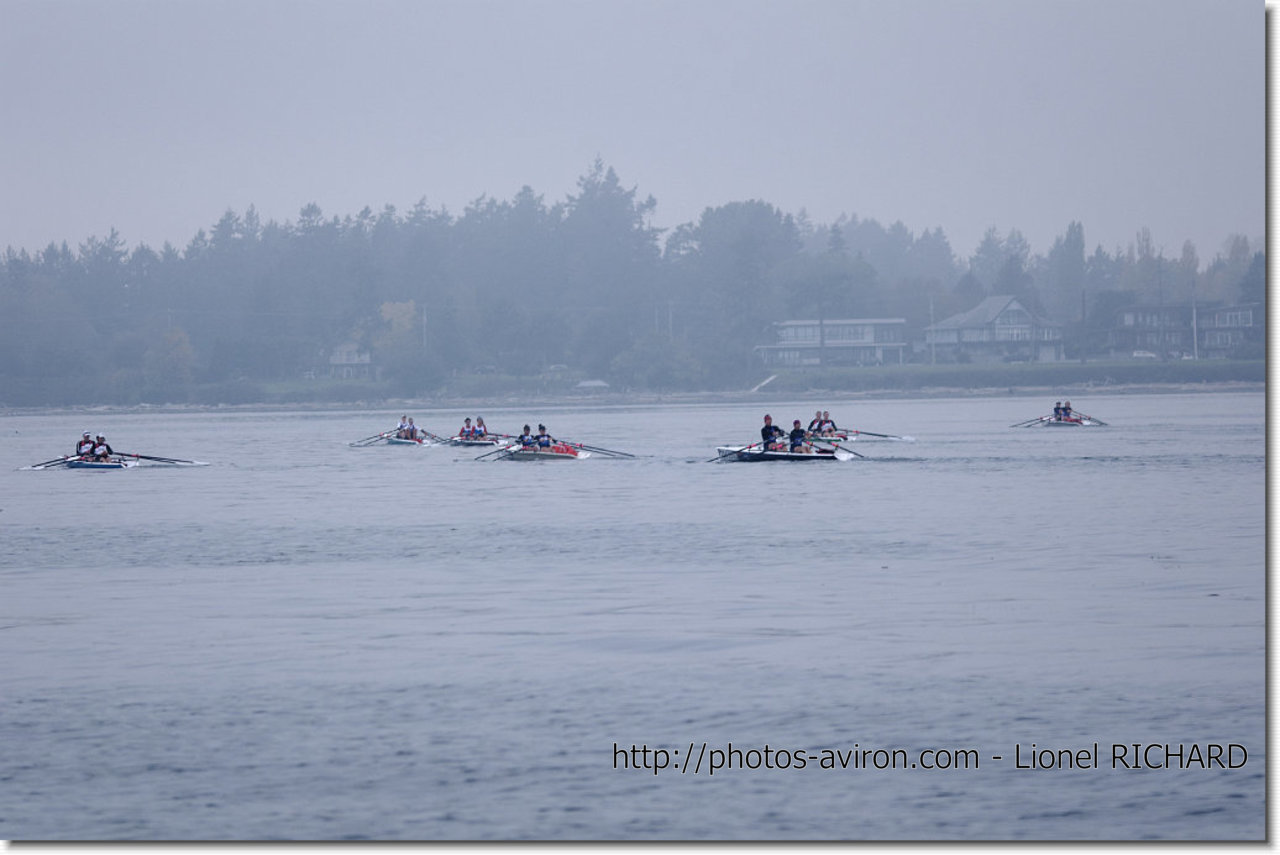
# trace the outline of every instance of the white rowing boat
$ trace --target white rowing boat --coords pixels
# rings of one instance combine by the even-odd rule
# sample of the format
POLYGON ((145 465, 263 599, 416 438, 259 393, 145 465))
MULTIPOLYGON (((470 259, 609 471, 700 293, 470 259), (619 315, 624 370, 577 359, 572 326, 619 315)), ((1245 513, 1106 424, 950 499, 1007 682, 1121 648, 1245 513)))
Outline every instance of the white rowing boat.
POLYGON ((499 437, 493 435, 482 437, 470 437, 464 438, 460 436, 455 436, 448 439, 449 444, 457 446, 484 447, 494 447, 502 444, 505 440, 499 437))
POLYGON ((1051 416, 1043 416, 1035 420, 1014 426, 1023 427, 1071 428, 1105 426, 1105 422, 1091 417, 1061 418, 1055 418, 1051 416))
POLYGON ((911 436, 900 436, 866 432, 854 430, 840 432, 831 436, 822 436, 812 437, 816 440, 844 444, 855 442, 863 443, 868 442, 914 442, 915 438, 911 436))
POLYGON ((591 456, 591 452, 579 449, 566 444, 560 443, 545 448, 533 447, 514 447, 507 449, 503 457, 510 460, 529 461, 580 460, 591 456))
POLYGON ((740 447, 717 447, 719 462, 757 462, 780 461, 805 462, 847 462, 856 458, 854 453, 834 447, 827 449, 815 447, 812 453, 794 452, 787 450, 764 450, 757 446, 744 446, 740 447))

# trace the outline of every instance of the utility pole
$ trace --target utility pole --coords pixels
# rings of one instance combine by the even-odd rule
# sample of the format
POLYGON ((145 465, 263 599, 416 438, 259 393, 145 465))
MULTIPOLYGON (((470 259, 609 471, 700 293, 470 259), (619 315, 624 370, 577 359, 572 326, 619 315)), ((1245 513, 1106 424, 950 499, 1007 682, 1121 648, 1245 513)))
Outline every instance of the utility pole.
POLYGON ((824 319, 825 311, 820 301, 819 306, 818 330, 819 332, 819 367, 825 367, 825 336, 824 319))
POLYGON ((1198 360, 1198 328, 1197 307, 1195 291, 1195 285, 1193 280, 1192 285, 1192 328, 1193 350, 1193 359, 1198 360))
MULTIPOLYGON (((936 365, 936 329, 931 334, 927 333, 929 339, 931 359, 931 365, 936 365)), ((929 296, 930 327, 933 327, 935 322, 934 317, 934 301, 932 295, 929 296)))
POLYGON ((1078 342, 1080 349, 1080 360, 1083 365, 1086 361, 1085 349, 1084 344, 1088 337, 1086 331, 1086 291, 1082 286, 1081 293, 1081 309, 1080 338, 1078 342))

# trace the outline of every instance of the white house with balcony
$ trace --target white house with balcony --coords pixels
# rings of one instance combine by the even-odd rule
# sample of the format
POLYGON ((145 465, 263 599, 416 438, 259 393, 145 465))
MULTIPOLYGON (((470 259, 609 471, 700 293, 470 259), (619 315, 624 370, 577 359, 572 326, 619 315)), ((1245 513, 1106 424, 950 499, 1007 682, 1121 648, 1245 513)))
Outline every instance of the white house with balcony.
POLYGON ((906 320, 901 318, 877 319, 790 320, 773 324, 775 343, 757 346, 755 350, 765 366, 791 368, 808 367, 901 364, 904 360, 906 320))
POLYGON ((1011 295, 989 296, 974 308, 929 326, 925 330, 925 344, 940 362, 1055 362, 1064 360, 1062 326, 1035 315, 1011 295))

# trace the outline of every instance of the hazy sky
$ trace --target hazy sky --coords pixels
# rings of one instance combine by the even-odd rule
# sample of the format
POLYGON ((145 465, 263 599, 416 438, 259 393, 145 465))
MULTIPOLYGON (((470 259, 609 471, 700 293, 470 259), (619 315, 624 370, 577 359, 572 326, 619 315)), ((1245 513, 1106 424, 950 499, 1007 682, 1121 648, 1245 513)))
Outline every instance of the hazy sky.
POLYGON ((755 198, 826 224, 843 213, 907 226, 914 233, 941 226, 958 254, 967 258, 989 227, 1020 230, 1040 254, 1075 220, 1083 222, 1088 248, 1127 246, 1147 226, 1157 247, 1176 257, 1188 238, 1207 262, 1233 233, 1260 240, 1265 226, 1265 34, 1263 2, 1249 0, 439 0, 2 0, 0 11, 0 245, 39 250, 53 240, 76 244, 115 227, 128 244, 185 246, 198 230, 254 204, 262 220, 292 221, 309 201, 333 217, 392 204, 403 212, 421 198, 458 214, 481 194, 506 201, 527 184, 549 204, 568 197, 597 156, 658 207, 652 225, 667 227, 696 220, 704 208, 755 198))

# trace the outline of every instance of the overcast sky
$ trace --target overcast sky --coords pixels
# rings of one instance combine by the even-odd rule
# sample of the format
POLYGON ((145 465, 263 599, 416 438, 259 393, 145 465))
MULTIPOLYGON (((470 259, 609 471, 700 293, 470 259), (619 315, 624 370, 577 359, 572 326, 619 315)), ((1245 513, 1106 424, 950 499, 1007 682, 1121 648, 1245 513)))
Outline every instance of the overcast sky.
POLYGON ((1265 225, 1265 6, 1257 0, 611 0, 2 0, 0 18, 0 245, 39 250, 51 241, 79 242, 116 228, 127 243, 184 247, 198 230, 253 204, 263 220, 292 221, 309 201, 339 217, 392 203, 403 212, 421 198, 458 214, 481 194, 506 201, 527 184, 549 205, 568 197, 597 157, 657 206, 652 225, 668 227, 696 220, 704 208, 755 198, 826 224, 842 214, 904 224, 914 233, 941 226, 959 255, 967 258, 988 228, 1017 229, 1043 254, 1072 220, 1083 223, 1088 248, 1127 246, 1147 226, 1157 248, 1175 257, 1189 238, 1207 262, 1233 233, 1261 240, 1265 225))

